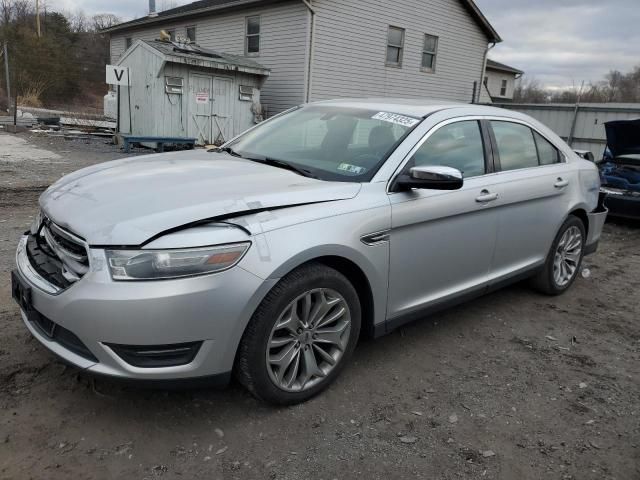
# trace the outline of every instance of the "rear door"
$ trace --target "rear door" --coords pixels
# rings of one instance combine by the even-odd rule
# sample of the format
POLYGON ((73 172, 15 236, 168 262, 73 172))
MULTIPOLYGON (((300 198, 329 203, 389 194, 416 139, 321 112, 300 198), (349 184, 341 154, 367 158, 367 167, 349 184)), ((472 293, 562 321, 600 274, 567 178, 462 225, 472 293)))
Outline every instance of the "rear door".
POLYGON ((499 223, 495 256, 490 277, 495 280, 522 272, 544 262, 553 240, 568 213, 570 188, 575 188, 578 180, 566 162, 563 154, 537 131, 520 122, 504 120, 491 120, 489 123, 496 165, 500 181, 501 197, 499 203, 499 223))

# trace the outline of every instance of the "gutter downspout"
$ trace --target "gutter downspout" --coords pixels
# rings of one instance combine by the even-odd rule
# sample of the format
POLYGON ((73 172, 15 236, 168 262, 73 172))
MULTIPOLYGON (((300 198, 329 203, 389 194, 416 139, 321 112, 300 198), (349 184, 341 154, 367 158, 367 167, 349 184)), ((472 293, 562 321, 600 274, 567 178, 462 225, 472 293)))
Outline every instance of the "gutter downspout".
POLYGON ((312 79, 313 69, 315 37, 315 28, 316 12, 310 1, 312 0, 302 0, 303 3, 307 8, 311 15, 310 22, 310 29, 309 48, 308 55, 307 76, 307 80, 305 90, 305 103, 310 102, 311 98, 312 79))
POLYGON ((484 86, 484 79, 486 72, 486 67, 488 58, 488 54, 491 49, 495 47, 497 43, 494 41, 487 44, 485 51, 483 61, 483 65, 480 80, 478 91, 478 97, 476 103, 480 103, 481 93, 482 89, 484 86))

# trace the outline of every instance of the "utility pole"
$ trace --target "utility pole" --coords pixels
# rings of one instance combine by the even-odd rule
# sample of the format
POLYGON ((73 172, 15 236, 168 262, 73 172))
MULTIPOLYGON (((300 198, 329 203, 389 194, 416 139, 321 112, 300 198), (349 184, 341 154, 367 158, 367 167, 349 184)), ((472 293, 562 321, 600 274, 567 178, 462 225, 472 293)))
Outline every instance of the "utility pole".
POLYGON ((40 16, 40 1, 36 0, 36 25, 37 37, 40 38, 41 36, 40 16))
POLYGON ((5 42, 3 47, 3 51, 5 67, 6 88, 7 100, 7 109, 10 110, 11 104, 10 81, 9 69, 8 46, 7 42, 5 42))

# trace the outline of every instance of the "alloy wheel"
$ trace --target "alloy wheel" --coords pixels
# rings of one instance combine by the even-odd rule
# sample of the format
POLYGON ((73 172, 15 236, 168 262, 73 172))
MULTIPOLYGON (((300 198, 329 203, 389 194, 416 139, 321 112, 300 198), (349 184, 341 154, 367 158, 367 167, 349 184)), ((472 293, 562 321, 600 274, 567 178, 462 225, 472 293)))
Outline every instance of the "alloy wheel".
POLYGON ((347 347, 351 331, 351 316, 348 304, 342 295, 332 289, 320 288, 305 292, 292 301, 283 311, 276 322, 269 337, 266 354, 267 368, 270 378, 278 388, 291 392, 298 392, 306 390, 321 382, 338 365, 347 347))
POLYGON ((558 287, 563 287, 570 283, 575 275, 579 265, 582 252, 582 245, 583 243, 582 234, 579 228, 575 226, 571 226, 563 234, 555 252, 553 270, 554 281, 558 287))

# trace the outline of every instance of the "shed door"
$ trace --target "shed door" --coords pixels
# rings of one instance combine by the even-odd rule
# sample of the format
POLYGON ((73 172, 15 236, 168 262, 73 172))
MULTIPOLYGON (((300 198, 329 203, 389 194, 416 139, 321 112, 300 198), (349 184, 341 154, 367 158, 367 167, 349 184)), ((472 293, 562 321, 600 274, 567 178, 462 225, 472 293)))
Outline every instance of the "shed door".
POLYGON ((214 144, 219 145, 231 139, 233 132, 233 120, 232 116, 233 108, 233 102, 237 97, 234 95, 232 79, 224 77, 214 77, 213 82, 212 106, 213 110, 211 123, 212 127, 212 138, 214 144))
POLYGON ((212 76, 193 74, 190 76, 189 97, 189 126, 188 133, 190 137, 195 137, 198 144, 210 144, 212 139, 212 117, 212 99, 211 95, 212 89, 212 76))

